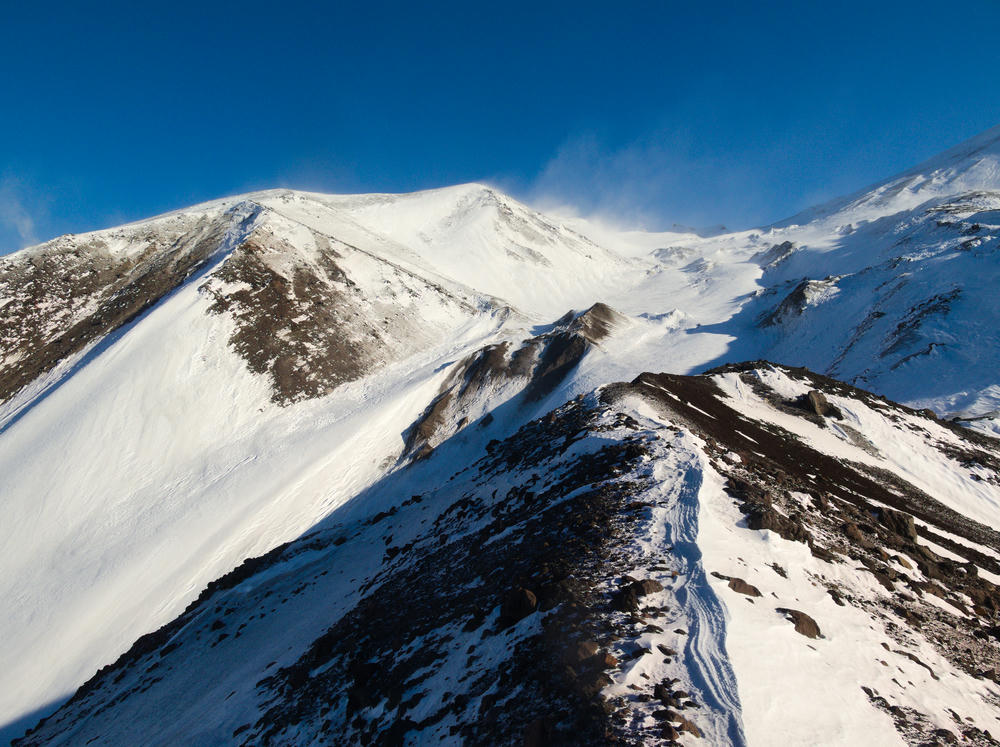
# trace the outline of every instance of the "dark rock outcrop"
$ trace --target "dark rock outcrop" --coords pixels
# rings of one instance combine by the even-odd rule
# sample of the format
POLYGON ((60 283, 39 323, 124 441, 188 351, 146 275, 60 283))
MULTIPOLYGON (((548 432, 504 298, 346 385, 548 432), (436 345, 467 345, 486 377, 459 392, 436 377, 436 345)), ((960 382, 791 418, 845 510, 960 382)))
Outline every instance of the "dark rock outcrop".
POLYGON ((748 583, 742 579, 733 577, 729 579, 728 588, 738 593, 753 597, 761 597, 762 595, 758 588, 748 583))
POLYGON ((823 393, 816 390, 811 390, 806 394, 809 403, 816 415, 821 417, 825 417, 833 413, 835 409, 827 400, 823 393))
POLYGON ((793 623, 795 631, 804 636, 810 638, 820 638, 822 635, 819 627, 815 620, 810 616, 802 611, 786 608, 776 608, 776 611, 785 616, 793 623))
POLYGON ((663 590, 663 586, 657 581, 649 579, 630 582, 615 594, 612 603, 614 609, 624 612, 633 612, 639 609, 639 600, 646 595, 663 590))
POLYGON ((532 591, 519 587, 509 592, 505 597, 501 606, 500 617, 500 624, 504 627, 512 625, 536 611, 538 607, 538 601, 536 596, 532 591))

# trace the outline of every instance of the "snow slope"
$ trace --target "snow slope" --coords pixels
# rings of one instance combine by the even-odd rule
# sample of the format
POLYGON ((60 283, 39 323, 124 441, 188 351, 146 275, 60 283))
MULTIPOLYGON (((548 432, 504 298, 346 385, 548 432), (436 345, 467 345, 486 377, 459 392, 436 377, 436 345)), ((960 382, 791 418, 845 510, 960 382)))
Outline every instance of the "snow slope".
POLYGON ((128 743, 351 744, 379 739, 408 744, 489 742, 670 744, 910 744, 957 733, 966 744, 995 744, 986 732, 1000 719, 1000 651, 979 637, 997 615, 998 587, 969 573, 969 563, 999 571, 1000 534, 981 524, 966 531, 945 508, 975 488, 993 499, 989 522, 999 519, 1000 481, 980 485, 971 456, 1000 465, 1000 450, 873 397, 785 369, 763 366, 704 377, 646 376, 569 402, 499 441, 519 403, 501 405, 493 422, 452 437, 427 458, 378 482, 300 539, 242 567, 206 590, 184 614, 101 672, 22 744, 128 743), (869 478, 858 454, 882 470, 897 471, 916 458, 952 471, 956 485, 937 485, 932 498, 905 481, 885 483, 869 478), (821 386, 843 415, 820 418, 795 404, 796 389, 821 386), (885 508, 884 499, 907 503, 930 534, 912 538, 885 508), (841 438, 842 421, 864 411, 855 440, 841 438), (955 561, 931 548, 950 528, 955 561), (807 615, 816 632, 793 625, 790 610, 807 615), (859 450, 860 437, 875 439, 881 454, 859 450), (809 472, 824 460, 837 460, 839 471, 809 472), (814 447, 774 422, 780 421, 809 437, 814 447), (812 484, 819 473, 829 477, 826 488, 812 484), (851 543, 846 526, 865 536, 851 543))
MULTIPOLYGON (((297 535, 370 482, 399 456, 402 434, 432 394, 442 361, 494 334, 506 314, 469 296, 467 300, 429 290, 409 302, 418 307, 419 332, 406 335, 405 364, 388 362, 360 381, 341 385, 332 396, 279 408, 267 378, 254 374, 226 342, 234 332, 234 319, 210 311, 213 300, 196 275, 146 314, 87 351, 76 369, 25 408, 17 399, 7 404, 0 454, 5 511, 3 592, 10 601, 2 620, 2 712, 6 719, 67 695, 103 663, 125 650, 136 637, 170 620, 209 581, 251 556, 297 535)), ((354 283, 383 290, 394 279, 362 259, 343 262, 354 283)), ((253 231, 275 230, 265 217, 253 231)))
MULTIPOLYGON (((485 415, 497 419, 488 435, 504 439, 524 423, 571 398, 648 371, 695 372, 728 361, 762 358, 813 369, 991 432, 1000 432, 996 287, 1000 265, 1000 128, 882 184, 763 229, 719 236, 621 231, 584 220, 548 217, 487 186, 467 185, 406 195, 324 195, 278 190, 234 197, 108 231, 65 237, 0 259, 0 492, 4 506, 0 590, 10 602, 0 616, 0 732, 12 734, 71 695, 96 669, 120 656, 139 637, 175 619, 212 579, 330 519, 386 477, 409 469, 415 426, 439 415, 446 421, 430 448, 465 432, 485 415), (470 360, 485 350, 505 350, 504 374, 488 369, 489 386, 454 389, 459 405, 434 409, 470 360), (577 338, 556 320, 602 301, 619 314, 607 334, 577 338), (542 380, 555 382, 528 404, 518 397, 542 380)), ((722 652, 715 581, 700 577, 671 592, 684 610, 695 647, 671 672, 715 671, 702 677, 704 705, 718 715, 702 720, 721 739, 762 741, 763 720, 726 721, 736 711, 722 652)), ((885 438, 879 414, 841 404, 851 420, 840 436, 775 419, 821 449, 886 469, 977 522, 995 523, 992 482, 953 484, 952 464, 841 451, 854 430, 885 438)), ((649 527, 644 553, 675 533, 691 546, 683 576, 702 575, 703 527, 725 538, 728 515, 703 513, 719 481, 688 442, 656 474, 673 508, 649 527), (667 480, 678 469, 694 476, 686 487, 667 480)), ((740 687, 761 677, 736 647, 731 662, 740 687)), ((729 377, 720 384, 759 416, 769 411, 729 377)), ((486 441, 473 436, 461 460, 469 459, 486 441)), ((746 553, 785 552, 767 542, 746 553)), ((751 641, 761 619, 741 627, 751 641)))

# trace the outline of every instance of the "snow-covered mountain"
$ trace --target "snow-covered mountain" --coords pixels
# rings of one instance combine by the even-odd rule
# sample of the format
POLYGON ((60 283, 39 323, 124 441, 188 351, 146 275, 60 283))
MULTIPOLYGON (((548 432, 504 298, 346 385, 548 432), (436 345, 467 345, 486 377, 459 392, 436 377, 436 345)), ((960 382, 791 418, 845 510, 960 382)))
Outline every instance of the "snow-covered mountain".
POLYGON ((1000 486, 1000 429, 1000 308, 993 300, 1000 264, 1000 127, 881 185, 766 228, 731 234, 641 233, 541 214, 493 189, 469 185, 406 195, 331 196, 279 190, 226 199, 111 230, 61 238, 0 259, 0 490, 5 510, 0 577, 0 729, 11 738, 49 716, 25 743, 210 743, 665 742, 884 744, 951 738, 989 745, 997 728, 1000 486))

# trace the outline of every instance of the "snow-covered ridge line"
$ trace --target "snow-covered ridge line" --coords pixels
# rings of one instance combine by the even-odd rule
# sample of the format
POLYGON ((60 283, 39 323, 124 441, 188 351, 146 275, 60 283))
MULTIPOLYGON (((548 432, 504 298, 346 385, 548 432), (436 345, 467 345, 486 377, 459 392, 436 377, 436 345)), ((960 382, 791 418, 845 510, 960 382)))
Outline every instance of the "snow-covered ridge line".
MULTIPOLYGON (((405 497, 407 475, 444 469, 438 449, 459 442, 467 456, 495 438, 501 443, 528 420, 611 381, 633 381, 643 371, 691 374, 729 361, 768 358, 806 366, 939 415, 1000 433, 1000 194, 990 167, 995 146, 976 143, 849 205, 796 224, 711 236, 621 231, 548 217, 496 191, 476 184, 406 195, 321 196, 281 189, 213 203, 108 231, 67 237, 0 259, 0 470, 6 522, 0 526, 0 596, 18 601, 0 615, 0 724, 63 699, 139 637, 180 614, 210 580, 335 516, 339 522, 373 496, 368 490, 398 472, 405 497), (570 328, 608 317, 607 333, 570 328)), ((990 611, 992 597, 963 575, 975 567, 984 582, 997 577, 993 444, 974 442, 947 424, 796 374, 723 370, 714 380, 729 396, 729 409, 716 410, 715 395, 684 412, 688 428, 707 430, 713 413, 763 424, 764 441, 799 441, 825 458, 822 469, 848 482, 827 486, 819 473, 771 501, 775 527, 796 534, 794 516, 810 510, 809 489, 848 501, 843 525, 821 524, 809 547, 811 577, 841 578, 822 564, 824 547, 843 556, 845 538, 866 550, 851 559, 869 569, 843 582, 853 588, 876 572, 915 599, 934 636, 954 605, 990 611), (811 421, 790 404, 814 387, 825 392, 843 418, 811 421), (912 502, 916 538, 887 529, 861 512, 859 494, 874 516, 912 502)), ((707 438, 674 446, 693 456, 683 469, 701 471, 700 507, 736 475, 707 438)), ((753 460, 769 458, 739 420, 729 450, 753 460)), ((637 712, 671 704, 681 686, 672 682, 637 712)), ((855 596, 878 618, 887 602, 862 588, 855 596)), ((928 663, 922 643, 885 642, 928 663)), ((903 701, 943 727, 937 705, 903 701)), ((761 723, 755 705, 743 723, 749 740, 761 723)), ((883 681, 864 702, 893 703, 883 681)), ((775 623, 773 608, 753 622, 767 632, 775 623)), ((705 568, 741 580, 741 566, 705 568)), ((733 528, 699 514, 699 527, 733 528)), ((803 550, 768 544, 753 552, 803 550)))
MULTIPOLYGON (((994 745, 988 733, 1000 705, 1000 656, 989 640, 997 626, 1000 590, 986 577, 996 558, 971 550, 983 537, 962 534, 970 554, 958 560, 939 555, 907 513, 885 507, 886 501, 924 514, 932 526, 956 528, 945 515, 926 514, 927 495, 899 481, 884 483, 841 455, 835 442, 805 443, 771 421, 791 416, 818 430, 835 430, 853 409, 866 407, 872 415, 858 424, 858 437, 876 437, 880 428, 914 436, 907 447, 941 463, 1000 457, 988 440, 944 444, 941 434, 915 430, 911 412, 819 377, 803 402, 791 371, 767 366, 740 371, 761 394, 724 390, 727 373, 693 377, 648 374, 565 404, 500 441, 452 436, 421 462, 391 474, 304 536, 212 584, 183 615, 100 673, 20 744, 164 740, 351 744, 386 733, 403 742, 500 743, 499 735, 518 735, 531 744, 573 744, 617 738, 627 744, 759 743, 912 744, 950 732, 971 745, 994 745)), ((951 501, 941 484, 932 499, 951 501)))
POLYGON ((126 326, 186 282, 195 282, 227 257, 253 228, 259 209, 241 201, 216 218, 200 218, 182 224, 163 237, 142 236, 128 240, 135 254, 121 259, 104 241, 70 251, 58 245, 39 247, 40 251, 5 258, 0 265, 0 297, 4 298, 5 313, 0 326, 0 354, 6 354, 0 369, 0 402, 6 411, 3 421, 43 396, 62 380, 62 375, 46 376, 57 367, 66 374, 77 366, 65 364, 70 359, 87 360, 87 349, 92 349, 106 336, 126 326), (37 382, 43 375, 47 380, 41 385, 37 382), (17 394, 17 404, 9 401, 17 394))

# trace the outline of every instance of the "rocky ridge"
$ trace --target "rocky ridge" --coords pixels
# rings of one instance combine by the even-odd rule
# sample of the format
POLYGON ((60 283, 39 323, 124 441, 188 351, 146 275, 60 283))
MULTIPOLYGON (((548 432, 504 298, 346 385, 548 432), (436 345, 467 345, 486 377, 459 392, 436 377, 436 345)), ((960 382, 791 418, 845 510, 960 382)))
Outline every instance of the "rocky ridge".
POLYGON ((727 616, 721 610, 750 602, 768 607, 804 640, 821 640, 825 657, 851 644, 828 619, 826 608, 794 602, 780 586, 792 568, 743 568, 742 577, 714 570, 715 555, 690 556, 698 520, 713 499, 738 508, 745 538, 774 536, 804 546, 826 573, 812 575, 832 606, 860 612, 880 631, 868 641, 873 659, 904 663, 892 692, 861 677, 855 689, 910 745, 948 738, 964 744, 996 744, 982 715, 1000 707, 999 588, 997 531, 966 518, 898 475, 891 458, 880 469, 817 450, 806 438, 757 416, 731 394, 734 381, 747 385, 772 411, 825 431, 835 411, 816 412, 820 396, 848 414, 859 406, 878 412, 884 423, 915 435, 972 478, 993 473, 1000 453, 992 442, 808 371, 754 363, 695 377, 650 373, 565 404, 504 440, 488 442, 479 459, 456 465, 459 435, 362 497, 356 521, 326 525, 213 583, 177 621, 140 641, 18 745, 145 738, 152 734, 246 744, 332 743, 394 744, 447 739, 490 744, 604 744, 743 743, 747 738, 739 697, 760 683, 737 683, 723 648, 705 653, 727 616), (193 662, 226 660, 239 651, 248 668, 237 680, 192 682, 193 662), (166 713, 207 711, 226 703, 218 722, 168 724, 149 719, 151 703, 173 703, 166 713), (918 709, 914 691, 933 689, 956 717, 947 721, 918 709), (458 467, 428 489, 408 495, 410 485, 425 485, 437 460, 458 467), (979 709, 973 711, 965 687, 949 694, 950 681, 959 676, 978 687, 979 709), (776 379, 798 382, 811 396, 791 398, 772 385, 776 379), (725 487, 716 498, 706 492, 704 470, 713 470, 725 487), (308 635, 290 620, 325 606, 326 615, 311 614, 308 635), (834 581, 841 566, 872 583, 834 581), (271 630, 291 628, 296 632, 273 641, 271 630), (727 592, 709 589, 708 569, 727 592))

